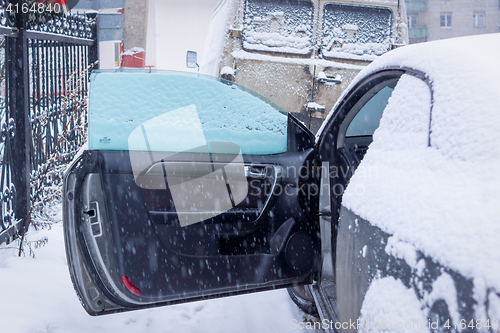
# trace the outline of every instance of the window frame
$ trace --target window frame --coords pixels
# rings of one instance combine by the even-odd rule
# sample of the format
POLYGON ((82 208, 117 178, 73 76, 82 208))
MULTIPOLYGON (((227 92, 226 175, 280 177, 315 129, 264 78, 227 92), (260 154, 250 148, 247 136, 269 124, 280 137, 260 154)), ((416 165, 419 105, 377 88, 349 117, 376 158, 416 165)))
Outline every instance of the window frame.
POLYGON ((484 11, 474 11, 473 14, 473 27, 476 28, 485 28, 486 26, 486 12, 484 11), (478 24, 481 23, 482 23, 482 25, 478 24))
POLYGON ((444 12, 440 13, 440 28, 446 29, 447 28, 452 28, 452 13, 450 12, 444 12), (444 18, 444 21, 443 20, 444 18), (444 26, 443 24, 444 23, 444 26))
POLYGON ((409 29, 414 28, 418 28, 418 14, 409 14, 407 15, 408 27, 409 29), (415 24, 412 24, 413 23, 415 24))

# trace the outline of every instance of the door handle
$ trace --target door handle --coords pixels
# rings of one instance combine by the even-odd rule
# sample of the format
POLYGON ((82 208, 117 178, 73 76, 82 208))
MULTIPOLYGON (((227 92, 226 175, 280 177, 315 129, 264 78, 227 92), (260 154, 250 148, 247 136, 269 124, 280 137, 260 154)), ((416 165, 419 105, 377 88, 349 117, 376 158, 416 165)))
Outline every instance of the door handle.
POLYGON ((83 212, 84 214, 88 215, 89 219, 90 229, 91 227, 92 235, 96 238, 102 236, 102 228, 100 219, 99 206, 97 201, 92 201, 89 206, 89 209, 83 212))
POLYGON ((250 166, 245 166, 245 176, 248 178, 261 179, 265 179, 266 177, 266 172, 265 168, 258 168, 257 170, 261 172, 256 172, 252 171, 252 167, 250 166))
POLYGON ((263 173, 259 173, 253 172, 247 169, 245 169, 245 176, 248 178, 261 179, 265 179, 266 177, 267 176, 263 173))

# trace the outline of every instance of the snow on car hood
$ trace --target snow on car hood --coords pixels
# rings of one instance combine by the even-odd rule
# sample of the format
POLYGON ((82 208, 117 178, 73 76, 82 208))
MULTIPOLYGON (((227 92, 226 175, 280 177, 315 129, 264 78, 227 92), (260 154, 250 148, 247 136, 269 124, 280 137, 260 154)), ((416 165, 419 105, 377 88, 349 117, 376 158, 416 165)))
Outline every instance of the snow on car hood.
POLYGON ((408 92, 404 96, 393 94, 385 111, 379 127, 374 135, 374 140, 345 193, 343 203, 346 207, 399 240, 410 244, 438 262, 474 280, 476 285, 487 285, 500 291, 500 253, 499 249, 500 229, 500 89, 500 66, 498 62, 500 51, 500 34, 494 34, 445 40, 404 47, 390 52, 367 67, 350 86, 352 86, 368 74, 386 67, 410 67, 424 72, 432 85, 434 95, 425 97, 413 90, 411 80, 400 81, 408 92), (413 112, 412 105, 422 104, 422 98, 428 98, 433 107, 431 124, 430 146, 424 145, 420 148, 399 147, 397 142, 401 135, 392 122, 399 118, 387 119, 395 114, 399 114, 400 125, 411 131, 420 117, 406 115, 413 112), (400 110, 391 110, 396 98, 401 98, 398 103, 400 110), (365 176, 374 169, 378 172, 373 178, 365 176), (365 189, 360 193, 359 186, 365 189))

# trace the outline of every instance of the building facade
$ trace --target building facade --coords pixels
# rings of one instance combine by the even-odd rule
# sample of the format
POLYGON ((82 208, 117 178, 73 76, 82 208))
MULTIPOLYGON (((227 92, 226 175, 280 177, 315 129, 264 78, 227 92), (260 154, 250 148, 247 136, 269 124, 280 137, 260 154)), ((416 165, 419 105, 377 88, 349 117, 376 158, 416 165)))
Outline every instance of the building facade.
POLYGON ((78 12, 82 13, 92 11, 99 13, 98 28, 99 54, 99 65, 101 69, 110 69, 119 68, 121 64, 121 53, 123 49, 124 28, 124 14, 125 0, 79 0, 78 4, 72 9, 72 12, 78 12))
POLYGON ((408 22, 410 44, 455 37, 480 34, 500 32, 500 0, 405 0, 408 22))

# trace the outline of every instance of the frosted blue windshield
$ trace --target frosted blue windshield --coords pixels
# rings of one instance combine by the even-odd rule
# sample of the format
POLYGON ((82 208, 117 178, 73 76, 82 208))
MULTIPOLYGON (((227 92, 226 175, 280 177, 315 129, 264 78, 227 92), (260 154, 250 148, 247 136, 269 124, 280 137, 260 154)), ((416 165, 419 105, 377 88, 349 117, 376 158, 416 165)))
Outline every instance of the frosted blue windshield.
POLYGON ((223 83, 218 79, 205 76, 174 72, 150 72, 134 70, 136 71, 96 71, 91 76, 89 100, 89 149, 94 150, 119 150, 175 152, 193 151, 212 142, 229 142, 239 146, 242 154, 275 154, 287 151, 287 114, 280 108, 264 98, 236 84, 223 83))

